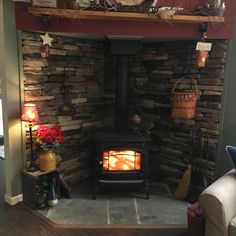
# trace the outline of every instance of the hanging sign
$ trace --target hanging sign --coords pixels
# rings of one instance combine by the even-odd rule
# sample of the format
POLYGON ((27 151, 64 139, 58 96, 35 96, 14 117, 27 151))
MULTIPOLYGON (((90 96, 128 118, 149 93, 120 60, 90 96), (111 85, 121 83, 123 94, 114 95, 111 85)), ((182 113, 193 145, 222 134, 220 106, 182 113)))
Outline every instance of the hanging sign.
POLYGON ((196 48, 197 51, 211 51, 212 45, 212 43, 198 42, 196 48))

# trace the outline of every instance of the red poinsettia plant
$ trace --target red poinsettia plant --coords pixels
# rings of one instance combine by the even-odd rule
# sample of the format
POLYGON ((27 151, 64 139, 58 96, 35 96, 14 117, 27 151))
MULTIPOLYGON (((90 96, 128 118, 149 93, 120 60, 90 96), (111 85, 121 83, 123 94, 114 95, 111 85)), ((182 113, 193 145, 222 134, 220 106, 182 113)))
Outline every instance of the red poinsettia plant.
POLYGON ((64 136, 60 126, 56 125, 50 127, 43 125, 39 125, 37 130, 37 134, 38 138, 37 140, 42 149, 45 150, 53 149, 59 146, 60 144, 60 143, 64 142, 64 136))

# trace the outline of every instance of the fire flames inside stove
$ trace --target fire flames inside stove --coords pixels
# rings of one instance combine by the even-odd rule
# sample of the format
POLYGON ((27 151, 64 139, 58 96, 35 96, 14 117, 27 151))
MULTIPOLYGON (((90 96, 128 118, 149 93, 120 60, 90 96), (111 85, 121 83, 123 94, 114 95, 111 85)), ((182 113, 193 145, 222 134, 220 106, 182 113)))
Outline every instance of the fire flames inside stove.
POLYGON ((127 150, 111 150, 103 152, 103 170, 106 171, 140 171, 141 167, 141 153, 135 152, 137 151, 127 150))

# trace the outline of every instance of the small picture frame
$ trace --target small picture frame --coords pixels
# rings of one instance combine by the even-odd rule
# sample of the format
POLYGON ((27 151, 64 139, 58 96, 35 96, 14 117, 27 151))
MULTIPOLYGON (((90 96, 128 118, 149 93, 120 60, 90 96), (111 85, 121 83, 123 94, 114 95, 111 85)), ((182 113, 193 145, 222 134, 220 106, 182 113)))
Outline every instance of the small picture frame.
POLYGON ((32 0, 33 6, 43 7, 47 7, 56 8, 57 6, 57 0, 32 0))
POLYGON ((23 2, 30 3, 32 1, 30 0, 13 0, 13 2, 23 2))

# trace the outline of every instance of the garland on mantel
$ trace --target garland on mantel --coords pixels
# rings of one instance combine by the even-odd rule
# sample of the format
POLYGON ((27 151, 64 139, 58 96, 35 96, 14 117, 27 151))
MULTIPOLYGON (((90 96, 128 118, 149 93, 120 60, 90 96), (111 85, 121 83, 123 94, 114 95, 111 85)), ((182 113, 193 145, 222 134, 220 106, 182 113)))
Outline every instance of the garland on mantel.
POLYGON ((182 15, 205 16, 223 16, 225 9, 225 3, 220 0, 208 0, 205 4, 201 5, 196 9, 191 9, 191 0, 189 0, 189 9, 185 9, 181 7, 181 0, 176 3, 175 4, 175 0, 170 4, 173 6, 158 7, 158 0, 45 0, 45 5, 43 0, 19 0, 26 3, 33 7, 38 6, 43 7, 47 7, 50 2, 59 8, 65 9, 88 10, 104 11, 127 12, 132 12, 153 14, 157 14, 163 17, 173 15, 182 15), (178 5, 180 7, 175 7, 178 5))

